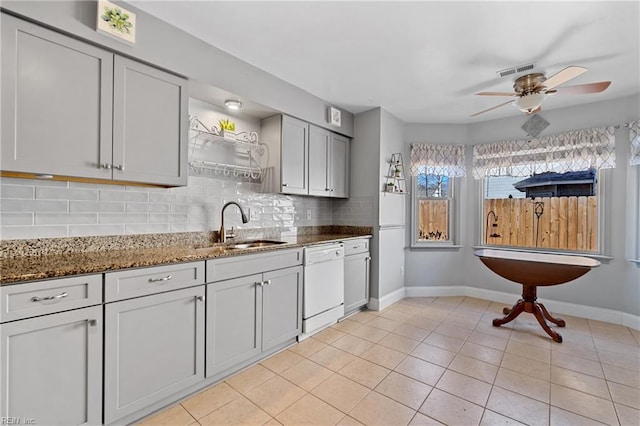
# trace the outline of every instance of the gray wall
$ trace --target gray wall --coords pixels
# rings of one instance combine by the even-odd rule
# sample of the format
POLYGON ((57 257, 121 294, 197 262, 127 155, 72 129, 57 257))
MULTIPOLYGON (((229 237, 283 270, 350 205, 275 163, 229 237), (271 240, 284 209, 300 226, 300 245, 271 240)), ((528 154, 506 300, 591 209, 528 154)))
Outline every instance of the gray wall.
MULTIPOLYGON (((629 189, 634 187, 627 182, 633 175, 628 164, 629 149, 628 129, 621 127, 616 131, 616 145, 617 167, 607 172, 606 181, 606 225, 602 234, 608 242, 608 254, 614 258, 575 282, 566 285, 544 288, 539 291, 539 297, 572 303, 622 311, 635 315, 640 315, 640 268, 628 261, 628 239, 633 237, 634 228, 631 223, 626 205, 629 189)), ((518 294, 518 287, 492 273, 475 258, 471 246, 477 244, 481 225, 475 214, 480 202, 479 183, 469 176, 463 180, 461 187, 467 190, 461 201, 469 208, 462 208, 461 226, 466 227, 460 242, 465 246, 459 250, 411 250, 406 257, 406 286, 449 286, 462 285, 518 294)), ((464 143, 468 145, 511 139, 521 139, 526 136, 520 127, 528 117, 522 116, 490 121, 467 125, 449 125, 407 124, 405 132, 406 150, 411 142, 452 143, 464 143)), ((542 112, 541 116, 551 123, 542 135, 577 129, 622 124, 637 119, 640 115, 640 99, 637 95, 616 100, 542 112)))
MULTIPOLYGON (((126 3, 116 2, 136 13, 137 28, 135 45, 131 46, 95 32, 97 1, 2 1, 2 8, 6 10, 123 54, 184 76, 228 91, 279 111, 349 136, 353 136, 353 114, 343 110, 341 128, 327 124, 327 108, 330 104, 315 96, 194 37, 126 3)), ((212 26, 216 23, 213 17, 212 26)))

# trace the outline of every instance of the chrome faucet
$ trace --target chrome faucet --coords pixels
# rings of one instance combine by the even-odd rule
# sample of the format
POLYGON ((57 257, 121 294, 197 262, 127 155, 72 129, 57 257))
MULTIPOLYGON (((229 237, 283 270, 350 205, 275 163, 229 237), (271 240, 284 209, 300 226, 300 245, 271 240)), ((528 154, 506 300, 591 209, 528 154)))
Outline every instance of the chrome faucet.
POLYGON ((235 205, 239 208, 241 215, 242 223, 247 223, 249 220, 244 212, 242 208, 238 203, 234 201, 230 201, 225 204, 222 208, 221 213, 221 227, 219 233, 221 243, 225 243, 227 239, 226 234, 224 223, 224 213, 226 208, 230 205, 235 205))

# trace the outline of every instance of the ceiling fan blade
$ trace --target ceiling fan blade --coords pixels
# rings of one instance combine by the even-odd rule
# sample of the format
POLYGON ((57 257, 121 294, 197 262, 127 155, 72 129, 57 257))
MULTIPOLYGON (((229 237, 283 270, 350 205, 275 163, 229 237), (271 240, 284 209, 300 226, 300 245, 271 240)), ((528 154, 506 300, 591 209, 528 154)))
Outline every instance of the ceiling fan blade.
POLYGON ((610 81, 604 81, 600 82, 585 84, 570 86, 560 87, 553 90, 556 92, 563 95, 568 94, 568 95, 598 93, 602 92, 608 88, 611 83, 610 81))
POLYGON ((578 66, 569 66, 553 75, 547 79, 543 82, 537 85, 536 88, 542 87, 546 87, 547 90, 550 90, 561 84, 562 84, 582 74, 587 71, 587 68, 582 67, 578 66))
POLYGON ((512 92, 479 92, 475 94, 477 95, 486 96, 517 96, 517 94, 512 92))
POLYGON ((515 102, 512 100, 508 101, 503 103, 484 110, 478 112, 471 115, 470 116, 470 117, 474 117, 476 116, 490 111, 501 107, 503 106, 515 102))

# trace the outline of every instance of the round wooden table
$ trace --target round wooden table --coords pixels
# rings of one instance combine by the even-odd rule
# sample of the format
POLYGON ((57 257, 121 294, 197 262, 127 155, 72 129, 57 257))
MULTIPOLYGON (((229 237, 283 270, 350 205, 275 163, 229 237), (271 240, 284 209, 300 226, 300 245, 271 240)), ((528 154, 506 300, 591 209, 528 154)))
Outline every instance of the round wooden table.
POLYGON ((491 249, 480 249, 473 252, 487 267, 502 277, 522 285, 522 297, 510 308, 506 307, 503 309, 504 317, 493 319, 493 326, 497 327, 513 320, 523 312, 532 313, 546 333, 556 342, 562 343, 562 336, 552 329, 547 322, 547 320, 560 327, 567 325, 564 320, 552 316, 542 303, 537 301, 537 287, 563 284, 573 280, 585 274, 593 268, 599 266, 600 262, 594 259, 581 256, 536 253, 491 249))

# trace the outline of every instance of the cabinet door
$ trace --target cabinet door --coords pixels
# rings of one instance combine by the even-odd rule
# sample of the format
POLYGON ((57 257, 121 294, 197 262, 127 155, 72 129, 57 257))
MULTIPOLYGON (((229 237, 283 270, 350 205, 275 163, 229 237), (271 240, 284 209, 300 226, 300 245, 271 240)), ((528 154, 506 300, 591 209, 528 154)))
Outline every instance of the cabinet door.
POLYGON ((307 171, 308 163, 308 135, 309 127, 307 123, 287 116, 282 116, 281 172, 282 176, 281 183, 281 192, 291 194, 308 194, 308 175, 307 171))
POLYGON ((301 333, 302 313, 302 267, 294 267, 263 274, 266 285, 263 288, 263 296, 262 349, 266 350, 297 336, 301 333))
POLYGON ((309 127, 309 195, 326 196, 332 196, 331 191, 328 172, 329 172, 329 154, 330 132, 324 129, 311 125, 309 127))
POLYGON ((340 135, 331 133, 329 169, 331 196, 341 198, 348 198, 349 194, 349 139, 340 135))
POLYGON ((101 164, 111 165, 112 129, 112 89, 113 57, 111 53, 2 13, 1 22, 2 31, 1 54, 1 100, 2 118, 0 168, 5 171, 111 179, 111 171, 107 167, 101 168, 101 164))
POLYGON ((356 255, 346 256, 344 264, 345 265, 344 286, 344 308, 345 314, 363 306, 368 303, 369 295, 369 267, 370 257, 368 252, 356 255))
POLYGON ((114 94, 113 179, 175 186, 187 184, 187 147, 188 113, 186 80, 140 63, 116 56, 114 66, 114 94))
POLYGON ((35 424, 59 424, 72 425, 102 424, 102 306, 98 306, 17 321, 0 325, 1 344, 0 363, 0 378, 2 383, 0 409, 0 419, 32 419, 35 424))
POLYGON ((207 324, 206 377, 212 376, 261 353, 262 305, 262 273, 250 276, 213 283, 207 285, 207 324))
POLYGON ((196 287, 113 303, 105 305, 105 423, 111 423, 151 404, 204 380, 204 286, 196 287))

